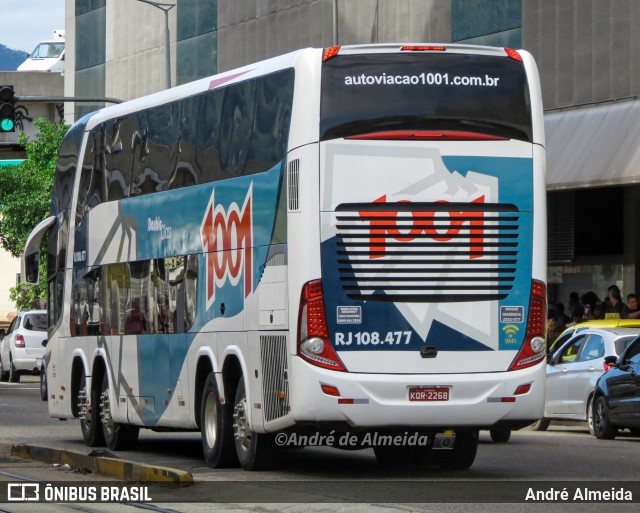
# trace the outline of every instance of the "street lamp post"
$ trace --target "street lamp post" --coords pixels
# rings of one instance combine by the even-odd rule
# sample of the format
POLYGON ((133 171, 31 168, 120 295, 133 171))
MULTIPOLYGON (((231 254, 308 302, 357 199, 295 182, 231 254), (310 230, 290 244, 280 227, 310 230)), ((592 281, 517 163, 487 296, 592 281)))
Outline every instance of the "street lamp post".
POLYGON ((149 4, 162 10, 165 16, 165 42, 164 46, 165 56, 165 80, 166 88, 171 88, 171 77, 170 54, 170 42, 169 23, 168 18, 169 10, 173 8, 176 4, 159 3, 149 0, 137 0, 137 1, 149 4))

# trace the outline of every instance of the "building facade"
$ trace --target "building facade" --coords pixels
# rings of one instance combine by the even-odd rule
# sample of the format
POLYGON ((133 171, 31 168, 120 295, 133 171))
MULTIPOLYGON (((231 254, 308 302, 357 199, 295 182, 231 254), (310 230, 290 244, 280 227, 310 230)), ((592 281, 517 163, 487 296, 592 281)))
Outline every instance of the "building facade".
MULTIPOLYGON (((571 291, 584 292, 592 290, 602 298, 608 286, 616 283, 625 293, 640 291, 640 274, 636 270, 640 252, 640 227, 635 213, 640 193, 640 130, 635 122, 639 108, 640 66, 635 63, 640 37, 632 28, 640 24, 640 2, 629 0, 180 0, 167 12, 137 0, 66 0, 67 67, 65 77, 65 96, 113 97, 128 100, 165 88, 165 18, 169 27, 170 74, 172 86, 303 47, 392 42, 459 42, 523 48, 535 55, 541 74, 547 134, 549 227, 549 300, 566 302, 571 291)), ((64 109, 70 121, 102 104, 67 104, 64 109)))

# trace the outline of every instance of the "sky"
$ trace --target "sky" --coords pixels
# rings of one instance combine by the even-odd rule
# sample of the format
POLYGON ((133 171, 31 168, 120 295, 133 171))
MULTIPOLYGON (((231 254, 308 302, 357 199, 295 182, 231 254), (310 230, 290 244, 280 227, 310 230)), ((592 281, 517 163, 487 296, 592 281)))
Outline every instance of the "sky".
POLYGON ((22 50, 31 53, 39 41, 52 39, 54 30, 64 29, 65 7, 65 0, 0 0, 0 16, 3 28, 0 34, 0 43, 12 49, 22 50))

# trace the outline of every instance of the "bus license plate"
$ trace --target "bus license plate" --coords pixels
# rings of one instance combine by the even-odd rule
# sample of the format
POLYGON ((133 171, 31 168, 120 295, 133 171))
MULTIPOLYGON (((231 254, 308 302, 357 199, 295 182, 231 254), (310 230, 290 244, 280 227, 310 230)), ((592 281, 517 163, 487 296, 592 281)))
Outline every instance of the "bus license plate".
POLYGON ((409 401, 449 401, 449 387, 409 387, 409 401))

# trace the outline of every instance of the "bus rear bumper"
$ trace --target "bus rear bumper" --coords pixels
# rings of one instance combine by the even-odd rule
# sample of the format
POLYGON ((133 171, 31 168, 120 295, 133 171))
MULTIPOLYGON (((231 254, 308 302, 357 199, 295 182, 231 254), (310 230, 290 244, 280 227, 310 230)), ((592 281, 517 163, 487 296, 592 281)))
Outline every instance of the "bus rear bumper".
POLYGON ((367 428, 400 426, 432 428, 451 426, 477 428, 486 428, 499 424, 510 424, 521 427, 542 417, 544 408, 545 386, 545 366, 544 361, 530 368, 509 372, 465 374, 418 375, 412 374, 372 374, 337 372, 313 366, 294 356, 291 363, 291 382, 296 384, 290 392, 290 407, 295 422, 300 424, 329 422, 344 423, 357 428, 367 428), (436 400, 426 400, 432 393, 421 393, 430 389, 448 394, 435 394, 436 400))

